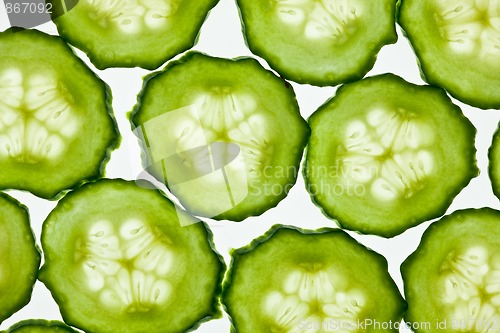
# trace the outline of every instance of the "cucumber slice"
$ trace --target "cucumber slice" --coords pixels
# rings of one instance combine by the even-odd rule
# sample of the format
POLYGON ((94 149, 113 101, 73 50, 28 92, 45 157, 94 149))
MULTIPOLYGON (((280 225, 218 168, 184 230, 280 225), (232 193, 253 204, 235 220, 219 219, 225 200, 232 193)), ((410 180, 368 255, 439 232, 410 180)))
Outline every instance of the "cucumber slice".
POLYGON ((493 137, 492 144, 489 150, 489 174, 494 194, 500 199, 500 124, 496 131, 493 137))
POLYGON ((253 53, 267 60, 270 66, 286 78, 301 83, 306 83, 320 86, 335 85, 360 79, 373 67, 378 53, 383 46, 397 41, 395 22, 397 0, 364 1, 358 0, 237 0, 247 43, 253 53))
POLYGON ((59 307, 65 323, 89 332, 152 332, 183 332, 201 322, 220 315, 218 300, 224 267, 222 259, 213 251, 212 236, 206 226, 178 209, 159 191, 140 187, 130 181, 106 179, 87 184, 65 196, 44 222, 41 241, 45 256, 45 262, 40 272, 40 279, 50 290, 59 307), (190 225, 181 228, 180 219, 191 221, 190 225))
POLYGON ((318 109, 309 119, 312 132, 306 158, 305 176, 308 189, 314 202, 321 207, 327 215, 336 219, 342 227, 364 233, 392 237, 421 222, 443 215, 454 198, 478 173, 475 158, 474 142, 476 130, 457 106, 452 103, 443 90, 435 87, 413 85, 392 74, 385 74, 345 85, 338 90, 336 96, 318 109))
POLYGON ((153 74, 147 77, 135 108, 131 115, 131 120, 145 152, 145 165, 153 176, 165 184, 189 212, 201 216, 240 221, 251 215, 258 215, 275 206, 285 197, 296 180, 300 162, 309 134, 307 123, 300 115, 297 102, 291 86, 260 66, 256 60, 249 58, 228 59, 214 58, 192 51, 178 61, 169 64, 163 72, 153 74))
POLYGON ((118 1, 100 0, 80 0, 71 11, 67 11, 62 2, 57 0, 46 0, 53 5, 53 20, 57 27, 60 35, 73 45, 85 52, 93 64, 99 69, 103 69, 111 67, 141 67, 147 69, 155 69, 176 55, 192 47, 196 42, 199 31, 210 10, 217 4, 219 0, 198 0, 194 1, 178 0, 122 0, 118 1))
POLYGON ((500 108, 500 52, 500 3, 496 0, 402 0, 399 17, 399 21, 415 51, 422 71, 426 81, 444 88, 457 99, 474 106, 485 109, 490 108, 500 108))
POLYGON ((417 333, 428 332, 486 332, 491 333, 500 332, 500 234, 498 226, 500 225, 500 212, 489 208, 468 209, 455 212, 432 224, 424 234, 418 249, 404 261, 401 267, 404 283, 405 293, 409 308, 405 318, 409 323, 429 323, 425 325, 414 325, 417 333))
POLYGON ((27 208, 11 197, 6 194, 0 192, 0 323, 26 305, 30 301, 32 290, 36 280, 41 258, 35 243, 35 239, 30 226, 29 216, 27 208))
POLYGON ((236 250, 232 254, 232 263, 224 284, 223 301, 232 320, 234 330, 240 333, 267 332, 288 332, 292 333, 321 332, 395 332, 406 308, 406 304, 389 274, 385 258, 361 245, 340 229, 301 230, 291 227, 278 225, 246 247, 236 250), (389 325, 393 327, 383 330, 377 329, 376 325, 389 325))
POLYGON ((49 321, 41 319, 32 319, 28 320, 25 320, 15 324, 2 333, 76 333, 76 331, 71 328, 63 323, 58 321, 49 321))
POLYGON ((104 166, 110 152, 119 142, 119 134, 114 120, 111 114, 111 93, 108 86, 103 82, 78 58, 61 38, 45 34, 35 30, 10 29, 0 34, 0 116, 0 189, 17 189, 26 190, 42 198, 51 199, 57 196, 60 192, 74 187, 84 181, 98 178, 102 176, 104 166))

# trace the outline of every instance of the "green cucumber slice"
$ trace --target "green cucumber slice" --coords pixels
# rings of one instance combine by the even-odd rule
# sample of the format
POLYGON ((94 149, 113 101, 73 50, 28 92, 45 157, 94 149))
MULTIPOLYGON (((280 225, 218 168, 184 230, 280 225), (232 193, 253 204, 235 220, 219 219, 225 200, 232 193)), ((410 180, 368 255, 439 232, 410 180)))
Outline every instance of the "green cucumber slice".
POLYGON ((413 325, 417 333, 430 332, 486 332, 491 333, 500 332, 500 234, 498 226, 500 225, 500 212, 489 208, 459 210, 432 224, 423 235, 420 245, 402 264, 401 271, 403 277, 405 294, 409 307, 405 319, 410 323, 425 323, 425 325, 413 325))
POLYGON ((0 189, 17 189, 26 190, 42 198, 52 199, 62 191, 72 188, 85 181, 101 177, 110 152, 118 145, 119 137, 118 130, 111 112, 111 93, 108 86, 95 75, 72 51, 62 39, 34 30, 10 29, 0 34, 0 116, 0 189))
POLYGON ((155 69, 176 55, 192 47, 196 42, 199 31, 210 10, 217 4, 219 0, 199 0, 195 1, 177 0, 154 0, 120 1, 98 0, 80 0, 76 6, 67 12, 61 1, 53 0, 48 0, 53 6, 54 22, 58 28, 59 34, 71 44, 77 47, 86 53, 93 64, 99 69, 103 69, 111 67, 141 67, 147 69, 155 69))
POLYGON ((30 226, 29 216, 27 208, 11 197, 6 194, 0 192, 0 323, 26 305, 30 301, 32 290, 36 280, 41 259, 40 254, 35 244, 35 239, 30 226))
POLYGON ((28 319, 15 324, 2 333, 66 333, 76 333, 76 331, 71 328, 63 323, 59 321, 49 321, 41 319, 28 319))
POLYGON ((285 197, 296 180, 300 162, 309 134, 307 123, 300 115, 297 102, 291 86, 263 68, 256 60, 249 58, 240 58, 232 60, 212 57, 192 51, 178 61, 169 64, 165 70, 147 77, 135 108, 131 115, 131 121, 143 146, 145 167, 155 178, 164 183, 188 211, 195 215, 235 221, 240 221, 249 216, 258 215, 275 206, 285 197))
POLYGON ((492 185, 492 188, 495 195, 500 199, 500 124, 496 131, 493 137, 492 144, 489 150, 489 174, 492 185))
POLYGON ((67 324, 91 332, 152 332, 182 332, 197 325, 201 322, 220 315, 218 300, 224 268, 223 261, 213 249, 212 236, 206 226, 175 207, 163 194, 156 190, 139 187, 135 182, 117 179, 111 180, 106 179, 87 184, 65 196, 50 214, 43 225, 41 241, 45 256, 45 262, 40 272, 40 280, 48 287, 59 306, 62 316, 67 324), (183 219, 185 227, 180 226, 183 219))
POLYGON ((413 85, 392 74, 385 74, 342 86, 333 98, 318 109, 309 119, 312 132, 307 152, 304 173, 308 189, 314 202, 329 216, 335 218, 342 227, 359 232, 391 237, 401 233, 410 227, 444 214, 454 198, 478 173, 475 158, 474 142, 476 130, 457 106, 453 104, 442 89, 435 87, 413 85))
POLYGON ((320 86, 335 85, 360 79, 373 67, 378 53, 383 46, 397 41, 395 22, 397 0, 362 1, 356 0, 237 0, 247 43, 253 53, 265 59, 282 77, 301 83, 306 83, 320 86))
POLYGON ((474 106, 485 109, 490 108, 500 108, 500 59, 500 3, 496 0, 402 0, 399 17, 399 21, 415 51, 425 80, 431 84, 441 86, 457 99, 474 106))
POLYGON ((277 225, 246 247, 236 250, 232 254, 232 262, 224 284, 223 301, 231 318, 234 330, 240 333, 267 332, 291 332, 295 333, 318 332, 396 332, 406 308, 406 304, 389 274, 385 258, 361 245, 340 229, 301 230, 286 226, 277 225), (384 330, 377 329, 377 325, 387 325, 392 322, 392 327, 384 330))

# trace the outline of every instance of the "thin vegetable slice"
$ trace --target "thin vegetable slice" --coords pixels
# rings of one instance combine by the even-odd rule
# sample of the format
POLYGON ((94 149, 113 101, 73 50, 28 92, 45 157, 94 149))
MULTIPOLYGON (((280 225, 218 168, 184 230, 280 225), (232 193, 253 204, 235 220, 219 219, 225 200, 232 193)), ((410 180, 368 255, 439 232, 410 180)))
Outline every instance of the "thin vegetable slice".
POLYGON ((340 229, 303 230, 277 225, 246 247, 233 251, 231 267, 224 284, 223 302, 231 318, 234 330, 239 333, 266 332, 292 332, 296 333, 315 332, 397 332, 398 325, 406 308, 406 304, 387 270, 387 262, 383 257, 360 244, 340 229), (393 322, 392 327, 381 330, 377 325, 386 326, 393 322))
POLYGON ((489 150, 489 174, 492 185, 492 188, 495 195, 500 199, 500 133, 499 126, 493 137, 492 144, 489 150))
POLYGON ((308 189, 314 202, 329 216, 335 218, 342 227, 360 232, 392 237, 421 222, 443 215, 454 198, 478 173, 475 157, 476 150, 474 144, 476 130, 457 106, 452 103, 443 90, 435 87, 413 85, 392 74, 385 74, 345 85, 338 90, 336 96, 319 108, 309 119, 312 132, 306 157, 306 166, 304 172, 308 189))
POLYGON ((91 61, 97 68, 102 69, 113 67, 140 67, 148 69, 155 69, 174 56, 190 48, 195 44, 200 28, 211 9, 217 4, 219 0, 199 0, 195 1, 179 0, 123 0, 119 1, 99 0, 80 0, 76 6, 68 12, 60 0, 49 0, 53 7, 54 22, 57 26, 60 35, 73 45, 86 52, 91 61))
POLYGON ((35 244, 35 239, 30 226, 29 216, 27 208, 11 197, 4 193, 0 193, 0 323, 7 318, 29 303, 34 285, 36 280, 41 259, 40 254, 35 244))
POLYGON ((496 0, 402 0, 399 17, 399 21, 415 51, 424 77, 431 84, 443 87, 452 95, 461 101, 480 108, 500 108, 500 59, 500 2, 496 0))
POLYGON ((192 52, 175 62, 169 64, 164 71, 147 77, 135 108, 131 115, 131 121, 144 149, 144 165, 151 174, 166 185, 188 211, 195 215, 239 221, 249 216, 258 215, 275 206, 285 197, 296 180, 300 162, 309 134, 307 123, 300 115, 293 89, 285 82, 263 68, 256 60, 249 58, 223 59, 192 52))
POLYGON ((373 1, 349 0, 237 0, 243 24, 246 40, 252 52, 267 60, 271 67, 287 79, 302 83, 324 86, 353 81, 362 78, 374 65, 378 52, 384 45, 397 42, 395 23, 397 0, 377 0, 373 1))
POLYGON ((65 196, 44 222, 42 233, 42 245, 45 255, 45 262, 40 272, 40 279, 50 290, 59 307, 65 322, 72 326, 91 332, 109 333, 120 332, 128 333, 143 332, 159 333, 182 332, 197 326, 201 322, 220 315, 218 300, 224 265, 219 255, 213 250, 212 236, 205 225, 174 206, 163 194, 156 190, 143 188, 130 181, 106 179, 87 184, 65 196))
POLYGON ((41 319, 30 319, 28 320, 24 320, 11 326, 8 330, 1 332, 6 333, 76 333, 76 331, 71 328, 63 323, 59 321, 49 321, 41 319))
POLYGON ((405 319, 415 327, 417 333, 429 332, 500 332, 500 235, 498 226, 500 225, 500 212, 490 208, 459 210, 432 224, 424 234, 417 250, 406 259, 401 267, 404 283, 405 294, 409 307, 405 319))
POLYGON ((40 197, 50 199, 54 198, 61 192, 74 187, 85 181, 101 177, 110 152, 119 143, 119 135, 111 110, 111 93, 108 86, 95 75, 72 51, 62 39, 34 30, 10 29, 0 34, 0 116, 0 189, 16 189, 27 190, 40 197))

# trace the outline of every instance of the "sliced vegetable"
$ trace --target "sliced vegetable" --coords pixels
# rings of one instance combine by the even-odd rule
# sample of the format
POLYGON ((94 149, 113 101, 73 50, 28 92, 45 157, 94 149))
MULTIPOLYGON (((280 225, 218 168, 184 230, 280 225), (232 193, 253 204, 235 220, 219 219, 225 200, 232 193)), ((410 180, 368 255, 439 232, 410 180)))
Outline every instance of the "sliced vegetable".
POLYGON ((452 103, 443 90, 435 87, 413 85, 392 74, 385 74, 342 86, 333 98, 318 109, 309 119, 312 132, 306 158, 305 176, 308 189, 314 202, 321 207, 327 215, 336 219, 342 227, 360 232, 392 237, 421 222, 443 215, 454 198, 479 172, 476 166, 474 141, 476 130, 457 106, 452 103))
POLYGON ((500 234, 498 226, 500 225, 500 212, 489 208, 468 209, 455 212, 432 224, 424 234, 417 250, 408 257, 401 266, 406 297, 409 307, 405 319, 411 323, 429 323, 425 325, 413 325, 417 333, 428 332, 486 332, 491 333, 500 332, 500 234))
POLYGON ((485 109, 490 108, 500 108, 500 52, 500 2, 496 0, 402 0, 399 17, 399 22, 403 28, 415 51, 424 77, 431 84, 441 86, 457 99, 474 106, 485 109))
POLYGON ((372 1, 348 0, 237 0, 244 29, 246 40, 252 52, 262 57, 278 72, 284 77, 297 82, 323 86, 353 81, 362 78, 374 65, 378 52, 384 45, 396 42, 397 36, 395 28, 397 0, 378 0, 372 1))
POLYGON ((29 303, 34 285, 36 280, 41 258, 38 249, 36 248, 34 236, 30 226, 29 216, 27 208, 11 197, 6 194, 0 192, 0 323, 7 318, 29 303))
POLYGON ((224 284, 223 301, 231 318, 234 330, 240 333, 263 332, 295 332, 395 332, 406 308, 406 304, 389 274, 386 259, 358 243, 344 232, 338 229, 302 230, 278 225, 246 247, 234 251, 230 270, 224 284), (388 325, 392 322, 392 328, 378 329, 377 325, 388 325))
POLYGON ((40 273, 40 279, 50 290, 59 307, 65 322, 88 332, 113 333, 157 332, 165 333, 186 331, 203 321, 220 315, 218 300, 224 267, 222 260, 213 250, 212 237, 206 226, 177 208, 159 191, 139 187, 133 182, 116 179, 99 181, 87 184, 65 196, 44 222, 42 233, 42 245, 45 255, 45 262, 40 273), (181 221, 187 226, 181 227, 181 221))
POLYGON ((114 120, 111 114, 111 93, 108 86, 95 75, 72 51, 62 39, 34 30, 20 30, 10 29, 0 34, 0 116, 0 189, 16 189, 27 190, 40 197, 50 199, 54 198, 62 191, 72 188, 85 181, 101 177, 110 152, 119 142, 119 134, 114 120))
POLYGON ((63 323, 59 321, 49 321, 41 319, 31 319, 29 320, 25 320, 15 324, 5 331, 2 332, 7 333, 76 333, 76 331, 71 328, 63 323))
POLYGON ((181 59, 168 65, 164 71, 147 77, 136 106, 131 115, 131 120, 145 152, 145 166, 151 174, 166 185, 188 211, 195 215, 239 221, 253 215, 258 215, 275 206, 284 198, 296 181, 299 165, 309 134, 307 123, 300 115, 293 90, 288 84, 262 68, 256 60, 249 58, 241 58, 233 60, 210 57, 193 51, 181 59))
POLYGON ((500 131, 498 128, 500 128, 500 123, 499 126, 493 137, 492 144, 489 150, 489 175, 491 180, 493 191, 500 200, 500 131))
POLYGON ((200 29, 210 10, 217 4, 219 0, 199 0, 195 1, 177 0, 136 0, 132 1, 82 0, 69 12, 60 0, 48 0, 53 6, 53 20, 57 27, 60 35, 72 44, 85 52, 96 67, 102 69, 113 67, 140 67, 148 69, 155 69, 174 56, 190 48, 195 44, 200 29))

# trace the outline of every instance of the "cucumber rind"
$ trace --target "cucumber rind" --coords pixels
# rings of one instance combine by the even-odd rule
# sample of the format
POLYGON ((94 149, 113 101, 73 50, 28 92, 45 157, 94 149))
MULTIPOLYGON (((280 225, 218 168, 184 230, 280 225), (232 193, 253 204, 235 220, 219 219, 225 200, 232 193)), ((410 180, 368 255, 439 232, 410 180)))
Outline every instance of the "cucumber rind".
MULTIPOLYGON (((96 180, 103 177, 105 173, 105 168, 111 157, 111 153, 121 144, 121 138, 116 120, 112 108, 112 93, 111 88, 80 59, 61 37, 46 34, 37 30, 30 30, 16 27, 8 29, 0 35, 9 36, 9 35, 18 36, 26 35, 26 38, 34 38, 42 43, 48 44, 49 38, 51 44, 54 49, 50 52, 62 52, 64 60, 71 59, 73 67, 78 66, 78 70, 82 70, 82 75, 94 81, 95 86, 92 89, 101 89, 103 100, 100 120, 107 122, 107 129, 102 124, 98 130, 108 133, 100 134, 104 140, 90 153, 93 155, 92 160, 85 160, 86 165, 80 160, 76 161, 72 160, 64 163, 58 163, 57 166, 66 165, 64 167, 77 165, 79 168, 72 174, 57 178, 54 172, 38 179, 43 179, 43 183, 31 180, 26 177, 11 177, 0 180, 0 190, 15 189, 27 191, 39 197, 50 200, 58 200, 67 192, 78 187, 86 182, 96 180)), ((91 111, 85 111, 85 115, 91 111)), ((47 168, 46 164, 41 168, 47 168)), ((65 175, 62 171, 58 173, 65 175)), ((90 132, 89 128, 85 132, 90 132)), ((55 168, 53 164, 51 167, 55 168)))
MULTIPOLYGON (((416 24, 410 20, 415 20, 416 15, 413 11, 405 10, 406 4, 414 0, 400 0, 400 7, 398 12, 397 21, 402 30, 404 36, 408 41, 416 57, 416 62, 419 68, 421 78, 429 84, 441 87, 447 91, 454 98, 467 104, 484 110, 489 109, 500 109, 500 98, 495 98, 495 93, 494 89, 500 84, 500 80, 491 80, 490 78, 480 77, 485 83, 481 84, 481 89, 478 88, 479 93, 471 92, 467 89, 463 89, 454 85, 465 80, 475 81, 466 74, 473 70, 461 67, 465 64, 446 63, 454 58, 452 53, 440 52, 444 50, 439 49, 440 54, 433 55, 434 50, 421 49, 419 44, 422 37, 417 33, 411 32, 412 26, 416 24), (457 82, 456 73, 466 73, 465 76, 461 76, 457 82), (489 90, 489 96, 483 95, 481 90, 489 90), (444 71, 436 72, 444 67, 444 71), (440 62, 442 58, 445 62, 440 62)), ((481 60, 475 57, 468 61, 474 63, 481 60)), ((488 67, 482 62, 479 66, 488 67)), ((476 64, 475 68, 479 67, 476 64)))
POLYGON ((496 197, 500 199, 500 123, 499 126, 495 132, 492 141, 492 143, 488 151, 489 164, 488 165, 488 171, 490 179, 493 192, 496 197))
POLYGON ((22 332, 24 331, 29 333, 33 329, 39 329, 48 332, 59 332, 78 333, 63 322, 57 320, 35 319, 28 319, 19 322, 13 325, 1 333, 9 333, 22 332))
MULTIPOLYGON (((412 323, 430 322, 431 326, 431 331, 423 329, 418 325, 413 325, 415 333, 434 332, 438 329, 434 325, 445 319, 437 317, 431 321, 423 320, 422 316, 436 315, 432 306, 437 306, 432 298, 435 294, 435 289, 428 285, 423 286, 421 282, 436 277, 431 275, 439 272, 440 259, 444 259, 448 253, 440 253, 435 248, 441 246, 453 251, 457 246, 469 244, 469 238, 475 240, 474 245, 491 244, 497 241, 495 245, 499 245, 495 226, 500 220, 500 211, 487 207, 480 208, 470 208, 458 210, 435 221, 426 229, 422 236, 418 247, 403 262, 400 267, 400 271, 403 279, 403 284, 404 294, 408 304, 408 308, 403 319, 412 326, 412 323), (476 219, 482 219, 481 221, 491 226, 491 230, 480 230, 482 226, 478 226, 479 231, 477 235, 464 234, 468 231, 463 231, 459 234, 450 233, 447 229, 451 229, 456 232, 460 230, 460 224, 467 224, 467 218, 476 219), (425 257, 432 260, 430 264, 426 263, 425 267, 430 273, 422 269, 422 264, 421 259, 425 257), (421 298, 426 298, 418 303, 425 303, 425 309, 414 306, 414 298, 417 302, 421 298), (413 267, 420 265, 420 269, 418 269, 418 278, 412 271, 413 267), (422 288, 427 288, 431 294, 426 295, 422 288), (412 286, 414 280, 419 286, 412 286), (433 235, 439 233, 441 237, 433 235)), ((449 322, 446 331, 455 332, 457 330, 451 330, 449 322)), ((467 323, 474 318, 463 318, 467 323)))
MULTIPOLYGON (((301 117, 299 108, 295 94, 292 87, 283 79, 277 77, 271 72, 264 69, 256 59, 247 56, 243 56, 229 59, 223 58, 213 57, 198 51, 190 51, 177 60, 169 62, 162 70, 149 74, 144 77, 143 84, 141 90, 137 96, 137 102, 133 108, 128 114, 131 125, 131 129, 135 131, 145 122, 149 120, 141 110, 144 104, 144 100, 154 94, 148 89, 149 85, 162 77, 170 74, 172 69, 179 71, 176 67, 184 64, 195 58, 201 58, 205 61, 216 61, 225 66, 228 64, 239 64, 252 68, 261 75, 265 72, 270 81, 279 82, 284 85, 287 96, 287 104, 293 106, 292 110, 286 115, 284 111, 282 117, 288 116, 289 120, 293 120, 294 132, 297 136, 294 140, 294 149, 290 154, 293 158, 288 156, 289 164, 285 167, 293 167, 298 170, 304 154, 303 153, 310 135, 310 129, 306 121, 301 117)), ((240 222, 251 216, 258 216, 270 209, 275 207, 288 195, 288 191, 296 184, 298 176, 298 171, 295 175, 291 173, 272 184, 281 185, 285 190, 271 196, 266 196, 266 201, 258 201, 258 196, 250 197, 250 194, 241 202, 229 210, 215 216, 207 216, 200 212, 198 208, 193 206, 189 206, 182 198, 178 197, 185 209, 194 215, 209 217, 216 220, 228 220, 234 222, 240 222), (257 204, 253 204, 255 200, 257 204)), ((152 171, 152 176, 163 184, 169 189, 169 184, 165 180, 168 176, 152 171)), ((143 151, 143 157, 142 162, 143 166, 147 171, 150 166, 148 163, 147 152, 143 151)))
MULTIPOLYGON (((90 36, 79 36, 80 31, 71 31, 77 27, 66 28, 66 24, 72 24, 72 15, 76 15, 74 12, 79 9, 77 7, 62 15, 55 11, 53 21, 56 25, 60 36, 65 39, 68 43, 83 51, 89 58, 93 65, 100 70, 117 67, 126 68, 138 67, 149 70, 155 70, 170 59, 183 52, 190 49, 197 44, 201 28, 208 17, 212 9, 218 4, 219 0, 204 0, 206 12, 204 16, 196 18, 190 30, 190 34, 183 35, 181 37, 170 30, 168 34, 164 32, 157 36, 157 40, 166 35, 163 39, 170 40, 175 38, 174 47, 170 48, 162 48, 166 41, 151 40, 148 44, 142 43, 136 37, 130 42, 129 49, 134 49, 138 47, 137 43, 141 44, 143 50, 148 49, 150 53, 139 53, 134 51, 132 54, 126 54, 117 56, 113 55, 107 55, 107 53, 113 53, 113 41, 108 40, 106 44, 102 42, 101 49, 95 50, 90 46, 93 41, 90 36)), ((53 3, 53 7, 61 9, 59 5, 59 1, 53 0, 47 0, 48 2, 53 3)))
MULTIPOLYGON (((282 77, 300 84, 307 84, 321 87, 326 86, 335 86, 342 83, 348 83, 356 81, 363 78, 373 67, 380 51, 384 46, 396 43, 398 39, 396 31, 396 19, 401 0, 393 0, 389 8, 393 22, 391 31, 387 30, 384 36, 377 36, 378 40, 375 42, 371 41, 365 45, 364 50, 366 53, 363 58, 363 62, 358 63, 352 71, 341 73, 334 73, 334 75, 317 73, 311 74, 304 68, 297 68, 297 65, 283 64, 287 62, 286 60, 282 62, 281 55, 273 54, 267 49, 268 45, 262 43, 266 38, 249 33, 249 23, 242 9, 244 0, 238 0, 236 1, 245 43, 252 53, 258 56, 266 61, 272 69, 279 73, 282 77)), ((308 66, 313 66, 314 60, 308 66)), ((339 49, 343 48, 340 45, 339 49)))
MULTIPOLYGON (((398 305, 393 309, 392 314, 395 322, 402 319, 403 315, 407 308, 407 303, 403 298, 397 286, 389 275, 388 266, 388 262, 385 257, 360 243, 355 239, 341 229, 326 227, 314 230, 304 229, 291 225, 276 224, 262 235, 254 239, 247 245, 237 249, 230 249, 231 261, 223 282, 222 293, 222 304, 225 312, 229 315, 229 319, 231 323, 231 333, 245 333, 247 332, 237 330, 238 322, 236 318, 235 313, 238 309, 233 311, 229 299, 230 289, 234 284, 235 272, 241 265, 241 259, 264 244, 269 241, 280 231, 289 232, 296 232, 302 235, 324 235, 329 234, 333 237, 340 237, 351 243, 356 245, 361 252, 362 249, 367 258, 374 261, 379 268, 381 272, 386 272, 387 278, 383 287, 389 287, 388 292, 392 292, 394 297, 398 299, 398 305)), ((373 332, 369 330, 366 332, 373 332)))
MULTIPOLYGON (((35 237, 30 225, 30 220, 28 208, 12 197, 5 193, 0 192, 0 202, 2 206, 6 205, 10 206, 9 210, 15 210, 14 214, 21 219, 17 220, 7 221, 10 223, 19 225, 7 226, 6 230, 8 234, 9 228, 20 228, 25 239, 19 240, 15 243, 23 247, 23 257, 19 258, 19 267, 22 267, 22 271, 17 270, 16 274, 23 274, 16 278, 17 285, 14 291, 12 285, 6 285, 11 290, 3 296, 12 297, 6 300, 7 304, 1 304, 0 309, 0 323, 11 316, 25 306, 30 302, 34 286, 38 276, 38 272, 41 260, 41 252, 35 242, 35 237)), ((5 302, 0 296, 0 302, 5 302)), ((11 215, 5 214, 6 219, 11 215)))
MULTIPOLYGON (((305 181, 306 189, 310 194, 311 200, 321 211, 327 217, 334 220, 339 227, 361 234, 374 234, 387 238, 391 238, 400 234, 409 229, 429 220, 442 216, 447 210, 457 195, 468 185, 471 180, 479 175, 476 159, 476 149, 474 145, 477 130, 463 113, 459 107, 452 102, 444 90, 436 86, 416 85, 407 82, 394 74, 388 73, 370 77, 357 82, 340 86, 337 90, 335 95, 329 99, 314 112, 308 119, 312 132, 306 151, 306 155, 302 172, 305 181), (339 100, 353 91, 350 85, 362 84, 373 79, 372 86, 376 80, 389 82, 393 85, 399 84, 418 91, 426 90, 430 100, 432 94, 436 102, 446 106, 453 114, 454 118, 461 122, 461 130, 469 140, 467 150, 460 153, 468 163, 469 168, 464 171, 460 181, 455 184, 453 188, 449 188, 446 199, 441 198, 441 204, 432 211, 420 212, 418 216, 401 217, 400 211, 392 219, 396 222, 389 227, 371 223, 360 223, 360 215, 356 218, 345 212, 343 207, 330 207, 327 193, 322 199, 322 193, 314 193, 312 189, 313 181, 309 175, 309 166, 312 165, 311 148, 314 140, 320 141, 314 134, 315 123, 321 123, 320 119, 325 114, 332 113, 332 109, 336 108, 339 100)), ((386 220, 392 217, 386 216, 386 220)))
MULTIPOLYGON (((56 209, 71 209, 76 205, 66 202, 78 196, 87 194, 82 191, 93 191, 92 186, 131 186, 133 182, 122 179, 101 179, 94 182, 84 184, 80 188, 70 192, 61 199, 54 210, 49 214, 42 227, 41 241, 44 252, 45 262, 40 269, 39 280, 47 287, 58 306, 63 319, 67 325, 91 332, 116 332, 118 323, 106 323, 102 317, 99 321, 103 325, 91 322, 91 318, 82 318, 80 313, 74 314, 76 310, 68 305, 68 300, 73 297, 57 288, 62 283, 57 279, 61 276, 55 272, 51 272, 53 264, 60 261, 58 250, 56 241, 51 243, 47 238, 48 229, 53 227, 48 223, 54 214, 58 213, 56 209)), ((201 240, 207 245, 211 252, 212 259, 216 261, 218 273, 212 277, 214 281, 210 285, 211 290, 210 301, 202 306, 205 310, 204 314, 184 327, 179 329, 184 332, 194 331, 205 322, 222 317, 220 298, 222 291, 221 285, 226 269, 226 265, 221 254, 216 250, 212 232, 206 223, 187 215, 184 216, 192 221, 192 227, 201 228, 201 232, 207 236, 201 240)), ((127 323, 120 322, 121 327, 118 329, 122 332, 136 332, 143 331, 136 326, 146 324, 159 318, 150 316, 148 321, 140 315, 134 314, 127 318, 121 313, 113 313, 127 323), (134 321, 140 321, 142 324, 134 324, 134 321)), ((179 213, 183 214, 168 198, 161 190, 151 189, 151 183, 141 191, 153 191, 160 200, 164 201, 179 213)), ((172 332, 164 329, 170 328, 169 321, 165 321, 161 327, 158 322, 154 328, 148 328, 148 332, 172 332)), ((89 311, 94 311, 98 307, 100 312, 112 313, 108 309, 94 305, 89 311)), ((158 309, 151 312, 159 314, 158 309)), ((64 222, 59 220, 55 223, 64 222)), ((201 304, 197 311, 201 308, 201 304)), ((95 313, 91 313, 96 317, 95 313)))

